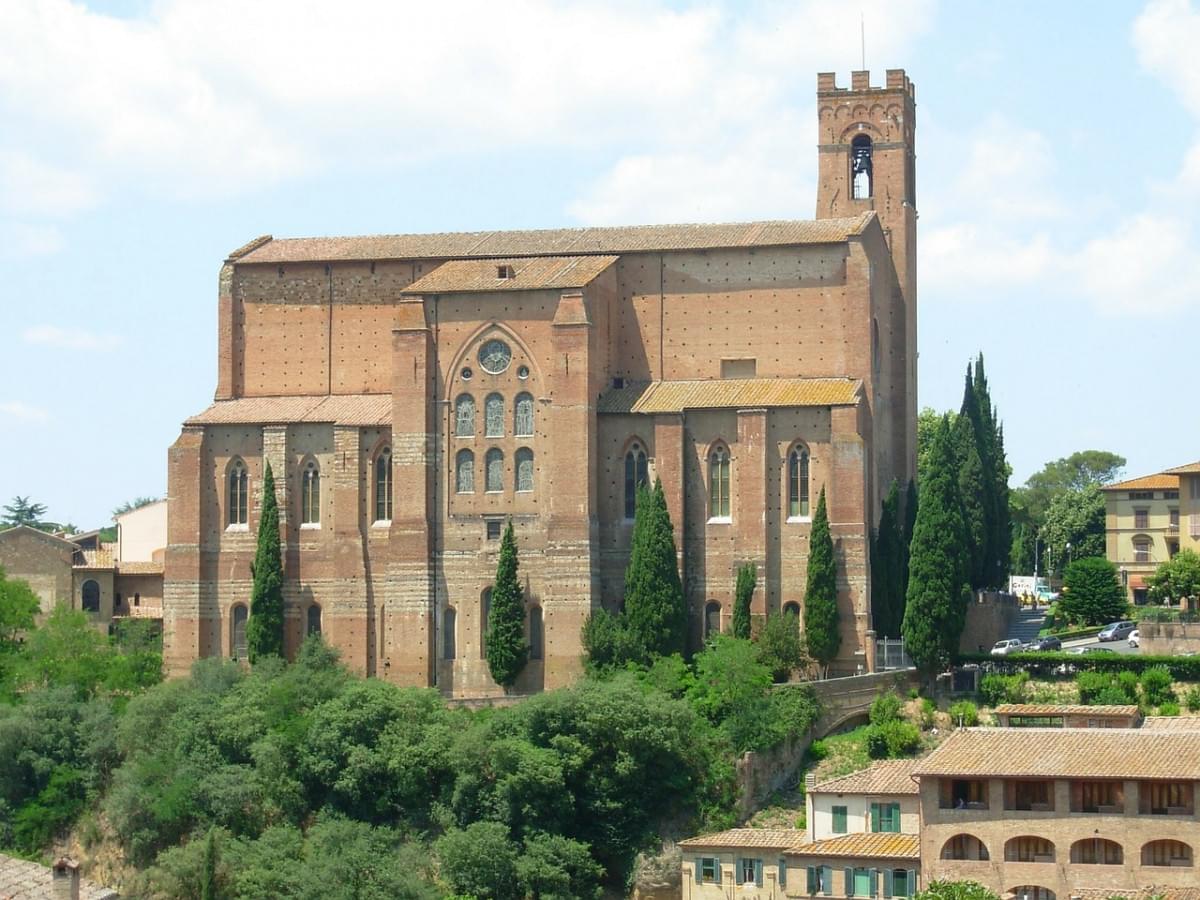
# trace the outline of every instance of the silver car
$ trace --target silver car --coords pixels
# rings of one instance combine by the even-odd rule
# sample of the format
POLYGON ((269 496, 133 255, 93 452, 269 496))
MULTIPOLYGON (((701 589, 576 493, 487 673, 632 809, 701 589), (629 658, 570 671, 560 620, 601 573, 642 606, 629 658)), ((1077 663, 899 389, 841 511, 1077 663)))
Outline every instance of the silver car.
POLYGON ((1136 623, 1131 621, 1121 621, 1108 624, 1097 636, 1099 641, 1104 642, 1121 640, 1127 638, 1137 627, 1136 623))

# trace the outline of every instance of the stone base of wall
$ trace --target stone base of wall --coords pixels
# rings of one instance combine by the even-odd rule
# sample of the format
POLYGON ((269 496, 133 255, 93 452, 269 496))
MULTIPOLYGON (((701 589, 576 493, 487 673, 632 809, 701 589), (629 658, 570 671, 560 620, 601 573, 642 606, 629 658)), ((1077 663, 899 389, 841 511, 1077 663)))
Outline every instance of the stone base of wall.
POLYGON ((1178 655, 1189 652, 1200 653, 1200 623, 1140 622, 1137 627, 1140 633, 1140 650, 1143 655, 1178 655))
POLYGON ((980 591, 974 595, 974 601, 968 604, 965 626, 960 639, 959 650, 964 653, 977 652, 986 652, 998 641, 1006 637, 1019 611, 1019 602, 1017 597, 1008 593, 980 591))

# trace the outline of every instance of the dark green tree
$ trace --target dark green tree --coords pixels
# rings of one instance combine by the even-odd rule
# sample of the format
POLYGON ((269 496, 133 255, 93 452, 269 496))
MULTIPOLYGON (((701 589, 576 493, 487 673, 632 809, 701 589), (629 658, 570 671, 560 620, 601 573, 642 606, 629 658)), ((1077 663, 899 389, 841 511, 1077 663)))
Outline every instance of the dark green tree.
POLYGON ((218 896, 217 874, 218 860, 218 852, 216 840, 216 829, 210 828, 205 843, 200 885, 200 900, 217 900, 218 896))
MULTIPOLYGON (((1179 550, 1169 561, 1161 563, 1148 581, 1148 592, 1150 599, 1162 604, 1174 604, 1182 598, 1200 596, 1200 555, 1189 549, 1179 550)), ((0 583, 2 583, 2 570, 0 570, 0 583)))
POLYGON ((1060 573, 1072 559, 1104 556, 1106 551, 1105 499, 1098 486, 1093 484, 1078 490, 1069 490, 1055 496, 1046 512, 1040 535, 1043 545, 1049 549, 1052 563, 1046 567, 1060 573))
POLYGON ((159 498, 144 496, 139 496, 130 501, 123 502, 112 511, 112 515, 114 519, 118 516, 139 509, 157 502, 159 498))
POLYGON ((29 497, 15 496, 9 504, 3 507, 4 516, 2 521, 3 525, 11 527, 25 525, 36 528, 42 528, 42 518, 46 511, 46 505, 30 501, 29 497))
POLYGON ((0 565, 0 652, 14 649, 22 633, 34 627, 34 618, 40 609, 40 600, 26 581, 7 577, 4 568, 0 565))
POLYGON ((969 417, 963 413, 957 419, 954 438, 956 447, 958 491, 962 504, 966 538, 969 552, 968 565, 968 581, 972 588, 979 589, 987 585, 988 555, 990 551, 988 510, 990 502, 989 480, 984 471, 984 464, 979 452, 975 430, 969 417))
POLYGON ((907 651, 920 670, 928 676, 941 671, 950 661, 956 651, 964 624, 969 587, 967 569, 969 559, 949 417, 945 417, 939 426, 930 449, 929 470, 919 489, 919 502, 910 554, 907 604, 902 629, 907 651))
POLYGON ((626 574, 624 600, 624 608, 632 633, 648 657, 684 652, 686 643, 687 615, 679 572, 673 531, 661 483, 657 478, 653 490, 639 488, 630 561, 626 574))
POLYGON ((511 687, 526 664, 528 653, 524 632, 525 607, 523 593, 518 577, 517 548, 511 518, 507 523, 502 539, 495 582, 492 591, 486 634, 486 657, 493 680, 506 688, 511 687))
POLYGON ((1094 556, 1075 560, 1067 566, 1064 576, 1064 588, 1057 607, 1070 622, 1081 625, 1101 625, 1124 618, 1128 611, 1128 606, 1115 566, 1103 557, 1094 556))
POLYGON ((973 386, 979 415, 979 430, 980 452, 990 490, 987 513, 988 525, 987 576, 984 587, 999 588, 1005 584, 1011 568, 1012 524, 1009 514, 1009 493, 1008 480, 1011 474, 1004 447, 1003 429, 995 406, 992 401, 984 367, 984 358, 981 352, 975 361, 973 386))
POLYGON ((904 599, 903 592, 905 557, 904 525, 901 519, 899 484, 894 480, 882 505, 878 528, 875 530, 872 544, 871 573, 872 618, 874 629, 879 636, 898 637, 903 616, 904 599))
POLYGON ((769 669, 775 682, 786 682, 793 671, 805 667, 808 662, 800 632, 798 617, 792 612, 769 614, 756 640, 759 662, 769 669))
POLYGON ((746 563, 738 568, 736 576, 734 602, 731 625, 731 632, 734 637, 748 640, 751 636, 751 604, 753 593, 756 587, 756 566, 752 563, 746 563))
POLYGON ((804 609, 804 631, 808 655, 824 668, 836 657, 841 645, 836 578, 836 562, 828 518, 825 490, 822 486, 811 527, 804 609))
POLYGON ((272 470, 269 461, 264 471, 262 508, 259 524, 255 559, 252 568, 252 583, 249 619, 246 626, 246 634, 249 659, 252 664, 267 656, 283 657, 284 613, 282 592, 283 574, 278 509, 272 470))
POLYGON ((910 550, 919 504, 917 482, 910 479, 906 489, 903 513, 903 538, 901 570, 902 583, 901 599, 902 605, 898 618, 902 623, 904 610, 907 600, 907 593, 909 578, 909 568, 910 550))

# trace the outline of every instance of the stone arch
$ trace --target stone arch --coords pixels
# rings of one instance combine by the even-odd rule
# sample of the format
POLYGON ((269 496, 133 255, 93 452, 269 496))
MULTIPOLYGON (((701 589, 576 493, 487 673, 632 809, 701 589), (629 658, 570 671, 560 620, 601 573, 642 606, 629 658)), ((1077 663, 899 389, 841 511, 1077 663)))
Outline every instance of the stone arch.
POLYGON ((1106 838, 1097 837, 1078 840, 1070 846, 1070 863, 1075 864, 1088 865, 1092 864, 1105 865, 1122 865, 1124 860, 1123 848, 1121 844, 1106 838))
POLYGON ((1053 842, 1043 837, 1030 835, 1021 835, 1009 839, 1004 846, 1004 860, 1010 862, 1054 862, 1056 857, 1056 849, 1053 842))
POLYGON ((1194 857, 1193 848, 1188 844, 1181 841, 1168 839, 1160 839, 1145 843, 1141 849, 1141 866, 1152 866, 1192 867, 1194 863, 1194 857))
POLYGON ((101 591, 99 583, 94 579, 89 579, 84 581, 81 587, 81 609, 85 612, 100 613, 100 605, 101 591))
POLYGON ((975 835, 968 833, 959 833, 951 837, 944 843, 940 853, 940 858, 944 860, 963 860, 986 861, 991 860, 986 844, 975 835))

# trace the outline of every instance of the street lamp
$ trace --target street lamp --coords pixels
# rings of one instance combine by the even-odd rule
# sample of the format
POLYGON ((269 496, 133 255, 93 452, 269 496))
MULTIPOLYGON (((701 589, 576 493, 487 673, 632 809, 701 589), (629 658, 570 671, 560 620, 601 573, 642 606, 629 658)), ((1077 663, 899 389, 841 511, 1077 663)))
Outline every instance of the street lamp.
POLYGON ((1071 543, 1068 541, 1066 544, 1066 552, 1068 559, 1068 566, 1071 562, 1071 543))

